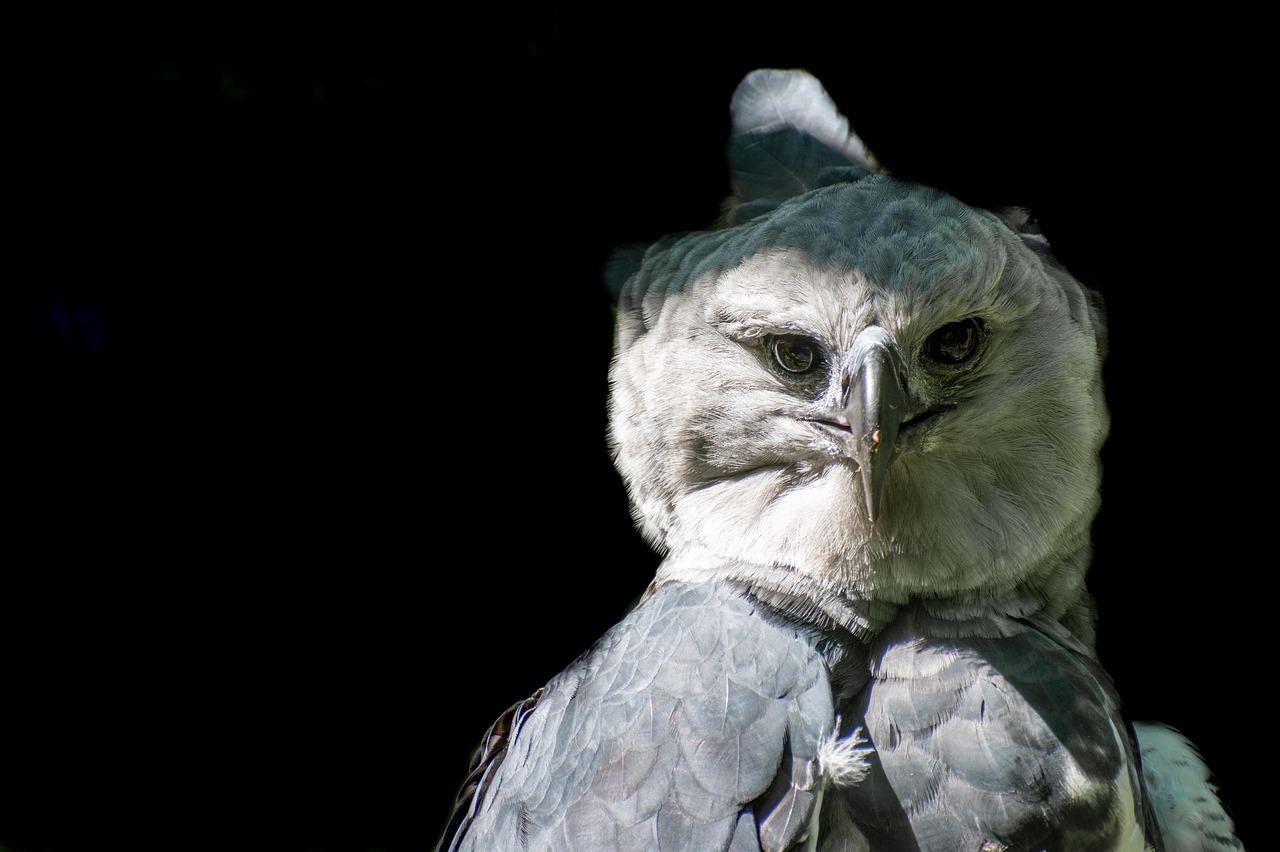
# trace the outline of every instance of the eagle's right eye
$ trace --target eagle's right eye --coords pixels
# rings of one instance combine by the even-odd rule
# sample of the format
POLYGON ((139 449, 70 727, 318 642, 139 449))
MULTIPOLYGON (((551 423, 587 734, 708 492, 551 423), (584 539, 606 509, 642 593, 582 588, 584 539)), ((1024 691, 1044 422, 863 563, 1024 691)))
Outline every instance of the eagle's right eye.
POLYGON ((983 327, 981 320, 976 318, 968 318, 963 320, 946 324, 934 331, 925 342, 924 351, 927 356, 937 363, 947 365, 960 364, 970 359, 977 353, 982 339, 983 327))

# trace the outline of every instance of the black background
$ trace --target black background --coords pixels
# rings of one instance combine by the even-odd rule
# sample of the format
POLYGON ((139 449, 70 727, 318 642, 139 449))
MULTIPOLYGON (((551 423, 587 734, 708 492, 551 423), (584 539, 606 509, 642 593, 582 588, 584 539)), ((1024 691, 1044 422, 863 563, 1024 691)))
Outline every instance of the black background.
POLYGON ((1253 715, 1272 679, 1259 621, 1276 559, 1263 542, 1267 474, 1268 398, 1260 378, 1270 224, 1250 212, 1260 179, 1243 113, 1249 69, 1203 51, 1230 38, 1208 28, 1103 30, 1083 20, 1004 21, 983 39, 937 20, 829 19, 790 9, 752 24, 699 23, 658 11, 591 14, 561 4, 475 20, 301 15, 281 20, 215 11, 167 20, 54 21, 39 28, 12 104, 7 283, 3 289, 4 559, 0 572, 1 844, 17 850, 232 847, 289 850, 397 850, 430 847, 443 827, 472 748, 495 715, 545 682, 619 618, 646 584, 657 561, 636 535, 603 441, 611 314, 599 272, 610 247, 709 224, 727 187, 722 155, 731 90, 752 67, 805 67, 816 73, 887 168, 979 203, 1029 206, 1067 266, 1107 298, 1112 337, 1107 376, 1113 419, 1091 585, 1101 605, 1099 649, 1133 717, 1171 722, 1203 749, 1248 845, 1258 816, 1253 715))

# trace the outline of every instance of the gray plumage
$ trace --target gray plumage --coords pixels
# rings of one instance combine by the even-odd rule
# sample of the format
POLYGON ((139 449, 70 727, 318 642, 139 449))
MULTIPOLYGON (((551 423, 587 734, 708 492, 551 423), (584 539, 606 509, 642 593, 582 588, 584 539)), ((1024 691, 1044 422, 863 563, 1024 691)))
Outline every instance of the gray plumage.
POLYGON ((493 726, 441 844, 446 849, 1160 850, 1241 848, 1193 747, 1165 728, 1143 727, 1140 747, 1093 652, 1095 612, 1085 585, 1108 420, 1101 377, 1107 337, 1100 301, 1057 263, 1022 211, 986 211, 882 171, 815 79, 803 72, 762 70, 747 76, 732 98, 731 191, 716 229, 662 238, 636 264, 615 266, 618 313, 609 436, 641 533, 665 557, 642 603, 582 657, 493 726))

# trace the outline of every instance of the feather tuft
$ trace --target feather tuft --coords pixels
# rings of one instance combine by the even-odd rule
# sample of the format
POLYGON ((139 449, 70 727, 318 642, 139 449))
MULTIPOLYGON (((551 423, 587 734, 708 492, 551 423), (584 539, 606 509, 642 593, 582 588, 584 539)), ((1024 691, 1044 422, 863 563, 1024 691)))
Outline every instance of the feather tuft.
POLYGON ((829 783, 838 787, 847 787, 861 782, 870 772, 870 755, 874 750, 863 734, 863 729, 859 727, 843 738, 834 734, 819 746, 818 757, 821 775, 829 783))

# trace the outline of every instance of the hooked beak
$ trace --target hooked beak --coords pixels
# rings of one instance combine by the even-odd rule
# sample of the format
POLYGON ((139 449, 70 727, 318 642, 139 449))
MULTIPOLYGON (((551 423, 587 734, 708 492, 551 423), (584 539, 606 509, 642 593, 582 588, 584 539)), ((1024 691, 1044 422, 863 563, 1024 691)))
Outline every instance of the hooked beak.
POLYGON ((896 458, 899 427, 906 416, 907 400, 903 377, 903 363, 887 332, 873 325, 861 333, 842 375, 842 417, 851 433, 851 453, 861 469, 866 509, 871 522, 877 521, 888 469, 896 458))

